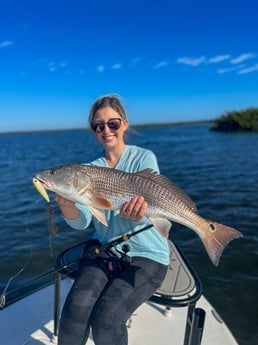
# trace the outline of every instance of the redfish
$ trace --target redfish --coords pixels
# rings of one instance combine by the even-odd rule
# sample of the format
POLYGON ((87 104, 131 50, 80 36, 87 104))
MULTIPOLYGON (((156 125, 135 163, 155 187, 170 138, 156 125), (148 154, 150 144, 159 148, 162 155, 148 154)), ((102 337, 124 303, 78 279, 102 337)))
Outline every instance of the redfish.
POLYGON ((164 176, 158 174, 150 169, 146 169, 135 173, 128 173, 115 169, 85 165, 65 165, 52 168, 39 172, 36 176, 37 181, 41 184, 41 193, 43 196, 42 188, 52 191, 70 200, 87 206, 94 216, 102 223, 106 226, 105 210, 120 210, 123 204, 135 196, 143 196, 148 206, 145 215, 161 234, 168 234, 172 221, 183 225, 191 229, 198 234, 213 264, 217 266, 222 252, 230 241, 236 238, 243 236, 241 232, 231 227, 223 225, 200 216, 197 212, 196 206, 189 196, 178 187, 171 181, 164 176))

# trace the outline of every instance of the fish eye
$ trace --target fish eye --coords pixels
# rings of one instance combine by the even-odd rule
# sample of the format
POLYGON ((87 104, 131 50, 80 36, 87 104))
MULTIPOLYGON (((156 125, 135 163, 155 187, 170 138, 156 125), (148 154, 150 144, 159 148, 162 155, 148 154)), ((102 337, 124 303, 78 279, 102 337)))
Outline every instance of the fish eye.
POLYGON ((51 175, 55 175, 57 171, 55 170, 57 169, 51 169, 50 172, 51 175))

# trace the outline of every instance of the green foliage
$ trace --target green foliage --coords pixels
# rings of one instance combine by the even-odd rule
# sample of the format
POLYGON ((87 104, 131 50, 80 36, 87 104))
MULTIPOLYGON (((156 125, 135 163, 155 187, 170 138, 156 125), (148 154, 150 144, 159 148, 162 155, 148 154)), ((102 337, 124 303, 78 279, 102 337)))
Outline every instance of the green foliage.
POLYGON ((212 122, 212 125, 211 130, 220 131, 258 131, 258 108, 249 108, 244 110, 227 112, 216 119, 212 122))

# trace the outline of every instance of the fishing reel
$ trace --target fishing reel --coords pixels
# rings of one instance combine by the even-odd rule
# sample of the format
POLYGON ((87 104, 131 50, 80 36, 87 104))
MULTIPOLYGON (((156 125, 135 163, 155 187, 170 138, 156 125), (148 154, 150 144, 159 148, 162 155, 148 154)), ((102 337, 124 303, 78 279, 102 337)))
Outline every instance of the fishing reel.
POLYGON ((121 249, 123 250, 121 251, 119 251, 116 247, 116 250, 121 256, 120 260, 124 263, 125 263, 129 264, 131 261, 131 257, 126 254, 130 251, 130 246, 127 244, 123 244, 121 249))

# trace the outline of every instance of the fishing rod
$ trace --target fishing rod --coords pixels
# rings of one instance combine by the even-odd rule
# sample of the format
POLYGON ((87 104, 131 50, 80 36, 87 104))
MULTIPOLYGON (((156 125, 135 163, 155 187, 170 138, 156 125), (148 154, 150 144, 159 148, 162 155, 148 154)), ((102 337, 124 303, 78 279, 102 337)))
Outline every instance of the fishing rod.
MULTIPOLYGON (((132 237, 142 232, 147 230, 154 225, 150 224, 132 233, 127 233, 112 241, 104 245, 95 246, 93 249, 94 254, 98 255, 104 252, 109 255, 111 249, 117 245, 127 241, 132 237)), ((43 279, 62 271, 62 270, 69 269, 69 267, 79 262, 82 258, 81 253, 76 259, 68 263, 63 264, 63 265, 37 276, 31 280, 26 284, 22 286, 22 288, 26 288, 43 279)), ((0 296, 0 309, 3 309, 6 305, 6 297, 11 294, 13 294, 21 289, 21 287, 14 288, 8 292, 7 291, 11 281, 9 281, 0 296)), ((130 247, 126 244, 122 247, 123 253, 121 253, 123 258, 125 258, 128 251, 130 251, 130 247)), ((17 297, 17 298, 11 301, 14 302, 21 298, 17 297)), ((19 271, 19 275, 23 271, 24 267, 19 271)), ((17 273, 11 280, 18 275, 17 273)))
MULTIPOLYGON (((98 249, 101 251, 109 251, 109 250, 117 245, 127 241, 132 237, 142 232, 147 230, 152 227, 153 227, 153 224, 150 224, 132 233, 127 233, 114 240, 110 242, 105 245, 101 245, 98 249)), ((96 254, 98 254, 97 251, 96 254)))

